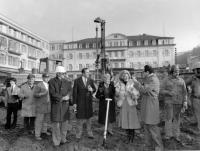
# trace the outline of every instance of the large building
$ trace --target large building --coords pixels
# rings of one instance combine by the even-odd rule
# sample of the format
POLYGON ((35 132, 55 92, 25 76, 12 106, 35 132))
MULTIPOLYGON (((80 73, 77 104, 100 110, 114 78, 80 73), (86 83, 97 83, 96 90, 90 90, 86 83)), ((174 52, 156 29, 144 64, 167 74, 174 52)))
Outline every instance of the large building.
MULTIPOLYGON (((154 36, 145 34, 133 36, 128 36, 117 33, 107 35, 105 44, 106 48, 106 53, 108 53, 111 65, 114 68, 127 68, 142 69, 144 65, 148 64, 154 67, 160 67, 175 64, 175 46, 173 37, 166 37, 154 36)), ((96 46, 97 42, 96 38, 89 38, 82 40, 64 43, 63 48, 63 53, 65 60, 64 64, 66 68, 69 72, 69 75, 74 78, 78 75, 83 67, 87 67, 91 70, 95 71, 95 62, 97 55, 97 51, 96 46)), ((98 46, 100 45, 100 41, 98 39, 98 46)))
POLYGON ((49 56, 49 41, 45 39, 16 23, 6 17, 2 15, 0 15, 0 76, 9 76, 10 73, 15 73, 19 72, 19 68, 24 69, 24 72, 27 73, 31 72, 32 68, 36 68, 37 69, 39 65, 39 59, 45 57, 49 56))

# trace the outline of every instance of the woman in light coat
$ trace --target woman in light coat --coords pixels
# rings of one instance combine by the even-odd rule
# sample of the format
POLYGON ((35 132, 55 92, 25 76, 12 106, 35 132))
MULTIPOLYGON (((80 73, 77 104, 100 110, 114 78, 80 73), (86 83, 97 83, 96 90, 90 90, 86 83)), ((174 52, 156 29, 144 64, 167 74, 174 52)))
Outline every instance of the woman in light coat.
POLYGON ((120 107, 119 124, 119 125, 122 129, 126 129, 127 133, 127 143, 132 142, 133 142, 135 130, 140 128, 140 123, 138 118, 136 106, 137 104, 137 100, 139 96, 139 91, 136 90, 134 86, 135 82, 131 79, 130 73, 126 70, 124 70, 120 73, 119 78, 119 82, 115 84, 116 90, 116 96, 117 106, 120 107))
POLYGON ((35 116, 35 104, 33 96, 34 89, 35 87, 34 83, 35 77, 33 74, 29 74, 27 78, 29 80, 25 84, 21 86, 19 97, 22 99, 22 103, 21 116, 24 117, 24 127, 28 132, 32 133, 34 132, 34 128, 35 116))

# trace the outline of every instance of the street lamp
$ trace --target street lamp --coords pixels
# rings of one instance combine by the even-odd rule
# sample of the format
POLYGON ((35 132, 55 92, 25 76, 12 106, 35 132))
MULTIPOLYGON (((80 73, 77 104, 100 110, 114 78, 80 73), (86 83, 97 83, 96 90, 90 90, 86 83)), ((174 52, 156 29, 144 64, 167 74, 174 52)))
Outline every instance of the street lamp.
POLYGON ((102 60, 101 58, 102 64, 102 72, 104 75, 106 68, 105 63, 106 65, 105 58, 105 22, 106 24, 105 20, 104 20, 99 17, 98 17, 93 21, 96 23, 100 23, 101 27, 101 48, 102 60))

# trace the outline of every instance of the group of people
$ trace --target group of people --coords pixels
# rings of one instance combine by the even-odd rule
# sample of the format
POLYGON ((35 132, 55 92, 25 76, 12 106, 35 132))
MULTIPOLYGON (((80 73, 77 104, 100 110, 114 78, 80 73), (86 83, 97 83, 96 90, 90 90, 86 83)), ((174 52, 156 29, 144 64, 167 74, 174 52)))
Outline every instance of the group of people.
POLYGON ((17 87, 15 78, 10 78, 10 87, 8 87, 6 92, 7 112, 7 121, 5 127, 6 129, 15 128, 17 122, 18 100, 21 99, 22 103, 21 116, 24 117, 24 127, 27 131, 27 132, 35 134, 36 140, 41 140, 41 133, 45 133, 47 135, 52 135, 54 146, 58 146, 63 143, 70 142, 66 139, 70 117, 69 104, 71 103, 76 114, 77 124, 76 138, 81 140, 83 129, 83 124, 86 123, 88 137, 92 139, 94 138, 92 130, 93 102, 93 97, 96 97, 99 101, 98 123, 105 124, 107 104, 106 98, 112 99, 109 106, 108 127, 108 134, 113 135, 113 123, 118 122, 119 127, 126 130, 127 136, 127 143, 133 142, 135 134, 135 131, 143 127, 145 131, 145 146, 150 147, 153 143, 156 150, 162 150, 164 149, 159 127, 160 117, 159 102, 158 97, 160 93, 164 94, 166 115, 165 120, 165 139, 169 139, 173 137, 178 141, 180 141, 180 113, 187 109, 188 101, 188 94, 186 84, 191 86, 191 98, 193 101, 199 129, 200 131, 199 101, 200 97, 199 90, 200 85, 199 81, 200 77, 200 66, 194 67, 195 75, 185 83, 183 79, 179 75, 179 68, 177 65, 173 65, 170 70, 169 75, 163 80, 161 89, 159 80, 153 69, 150 65, 144 65, 144 79, 140 82, 130 75, 129 71, 125 70, 120 72, 118 79, 113 79, 110 73, 106 73, 102 76, 102 80, 96 89, 94 81, 89 76, 89 68, 82 68, 82 76, 79 77, 72 82, 66 79, 66 69, 62 66, 56 66, 56 77, 49 80, 49 75, 45 73, 41 76, 43 80, 37 84, 34 83, 35 76, 33 74, 29 74, 27 78, 28 80, 21 88, 17 87), (52 134, 47 131, 47 126, 48 116, 50 116, 52 130, 52 134), (116 120, 116 108, 119 108, 119 113, 118 120, 116 120), (140 105, 140 112, 137 111, 138 100, 140 105), (11 124, 11 116, 13 113, 13 121, 11 124))

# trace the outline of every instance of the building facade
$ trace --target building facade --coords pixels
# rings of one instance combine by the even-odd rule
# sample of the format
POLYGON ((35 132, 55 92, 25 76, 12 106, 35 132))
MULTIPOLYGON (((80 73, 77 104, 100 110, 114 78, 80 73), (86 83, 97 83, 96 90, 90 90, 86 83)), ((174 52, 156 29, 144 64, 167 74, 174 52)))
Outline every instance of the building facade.
POLYGON ((39 59, 44 57, 48 57, 49 55, 49 42, 45 39, 12 21, 4 16, 0 15, 0 74, 1 76, 5 75, 6 76, 10 74, 11 73, 18 73, 20 68, 24 70, 25 73, 29 73, 34 68, 38 69, 39 63, 39 59))
MULTIPOLYGON (((118 33, 107 35, 105 44, 106 52, 109 56, 110 62, 112 68, 128 68, 141 69, 147 64, 151 65, 154 67, 160 67, 175 64, 175 46, 173 37, 166 37, 154 36, 145 34, 133 36, 128 36, 118 33)), ((85 67, 89 68, 91 71, 95 71, 95 62, 97 55, 101 51, 96 48, 96 44, 100 49, 100 40, 97 41, 95 38, 90 38, 72 42, 64 43, 63 48, 63 53, 65 60, 64 64, 70 75, 74 78, 79 75, 82 68, 85 67)))

